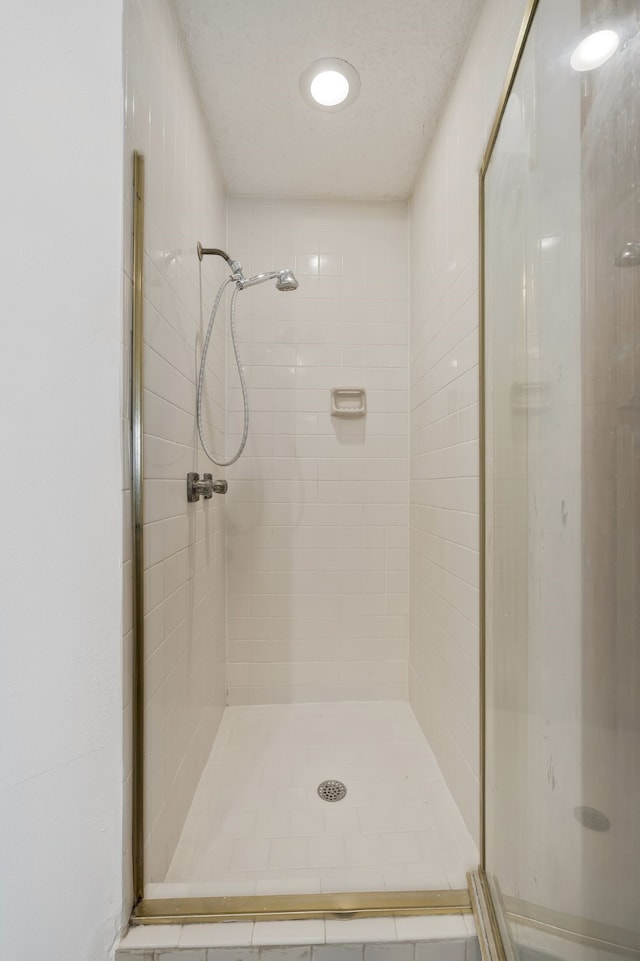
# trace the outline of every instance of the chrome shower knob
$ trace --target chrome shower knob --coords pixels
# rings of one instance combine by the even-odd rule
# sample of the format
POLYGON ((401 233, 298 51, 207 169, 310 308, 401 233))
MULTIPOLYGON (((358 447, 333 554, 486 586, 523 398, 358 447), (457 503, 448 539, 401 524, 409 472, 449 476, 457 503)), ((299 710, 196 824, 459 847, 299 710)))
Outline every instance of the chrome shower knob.
POLYGON ((213 481, 212 474, 206 472, 201 480, 199 474, 194 472, 187 473, 187 499, 189 503, 198 502, 201 496, 205 499, 211 499, 214 493, 221 494, 225 494, 228 488, 228 484, 226 480, 213 481))

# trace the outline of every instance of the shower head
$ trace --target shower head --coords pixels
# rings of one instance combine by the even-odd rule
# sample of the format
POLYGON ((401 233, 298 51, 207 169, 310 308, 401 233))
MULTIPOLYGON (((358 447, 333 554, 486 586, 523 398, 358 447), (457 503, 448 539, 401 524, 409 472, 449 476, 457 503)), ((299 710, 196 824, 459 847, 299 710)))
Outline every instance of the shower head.
POLYGON ((205 248, 198 240, 197 249, 198 260, 202 261, 205 255, 216 255, 222 257, 227 263, 231 271, 231 279, 235 281, 240 290, 272 279, 276 280, 277 290, 286 291, 296 290, 299 286, 292 269, 286 268, 281 270, 258 274, 250 278, 246 278, 243 273, 242 266, 221 248, 205 248))
POLYGON ((293 273, 288 267, 279 271, 273 271, 259 274, 247 279, 242 276, 236 277, 236 282, 241 289, 268 281, 268 280, 276 279, 276 286, 278 290, 289 291, 294 290, 298 288, 298 283, 293 273))
POLYGON ((278 272, 278 278, 276 281, 276 286, 278 290, 285 291, 290 291, 298 289, 298 282, 292 270, 286 268, 278 272))

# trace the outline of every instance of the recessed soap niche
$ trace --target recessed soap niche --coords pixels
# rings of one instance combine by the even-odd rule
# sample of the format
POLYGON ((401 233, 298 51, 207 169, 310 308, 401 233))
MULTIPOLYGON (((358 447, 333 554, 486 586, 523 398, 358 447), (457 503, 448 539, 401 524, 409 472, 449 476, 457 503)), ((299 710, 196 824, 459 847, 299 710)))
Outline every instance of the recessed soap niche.
POLYGON ((364 388, 335 388, 331 390, 331 399, 330 410, 331 416, 338 417, 363 417, 366 413, 366 392, 364 388))

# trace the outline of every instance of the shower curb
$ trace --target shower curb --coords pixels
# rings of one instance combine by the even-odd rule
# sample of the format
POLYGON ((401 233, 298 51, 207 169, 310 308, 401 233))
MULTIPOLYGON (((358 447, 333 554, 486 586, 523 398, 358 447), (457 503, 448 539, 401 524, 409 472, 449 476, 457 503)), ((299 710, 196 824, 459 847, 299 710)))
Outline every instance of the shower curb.
MULTIPOLYGON (((330 921, 331 928, 328 932, 323 921, 299 922, 295 924, 310 924, 307 942, 301 930, 297 939, 291 939, 283 932, 283 943, 276 943, 277 936, 270 925, 288 922, 266 922, 271 928, 265 944, 256 943, 260 936, 250 924, 239 922, 238 939, 245 943, 234 945, 233 923, 221 925, 153 925, 132 928, 116 948, 115 961, 480 961, 479 944, 472 915, 438 916, 397 919, 415 924, 415 937, 402 937, 402 927, 395 937, 386 937, 372 927, 370 939, 362 928, 363 921, 330 921), (359 937, 354 937, 346 928, 343 937, 335 925, 360 925, 359 937), (208 939, 212 942, 221 940, 218 934, 222 926, 225 930, 225 945, 205 944, 208 939), (212 928, 218 929, 211 935, 212 928)), ((374 920, 394 922, 393 918, 374 920)))
POLYGON ((197 948, 189 947, 168 947, 152 949, 139 947, 117 948, 114 961, 480 961, 479 938, 470 936, 466 939, 352 943, 352 942, 310 945, 274 945, 262 946, 197 948))

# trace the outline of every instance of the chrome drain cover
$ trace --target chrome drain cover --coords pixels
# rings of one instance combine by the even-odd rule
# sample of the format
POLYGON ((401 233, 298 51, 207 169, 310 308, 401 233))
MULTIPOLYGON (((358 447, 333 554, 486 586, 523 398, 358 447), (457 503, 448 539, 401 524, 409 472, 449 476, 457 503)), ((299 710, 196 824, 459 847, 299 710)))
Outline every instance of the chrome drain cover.
POLYGON ((328 802, 336 802, 342 800, 347 793, 347 789, 342 781, 331 779, 320 783, 317 790, 319 797, 328 802))

